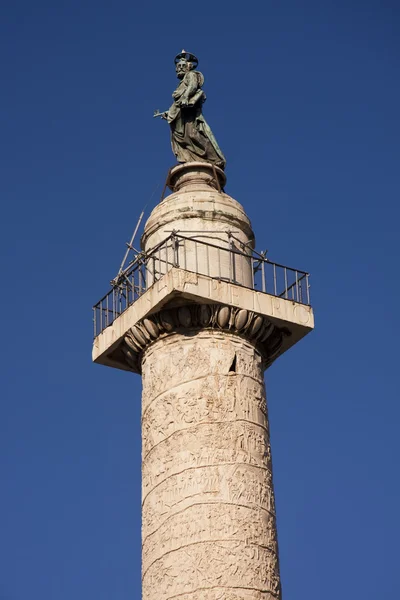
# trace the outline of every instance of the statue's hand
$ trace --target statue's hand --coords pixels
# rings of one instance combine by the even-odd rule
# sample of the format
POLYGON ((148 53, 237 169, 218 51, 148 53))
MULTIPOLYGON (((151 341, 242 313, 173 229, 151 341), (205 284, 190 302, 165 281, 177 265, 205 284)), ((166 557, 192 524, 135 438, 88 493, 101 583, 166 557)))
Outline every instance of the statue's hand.
POLYGON ((156 110, 153 116, 156 117, 161 117, 161 118, 166 120, 168 116, 168 111, 161 112, 158 110, 156 110))

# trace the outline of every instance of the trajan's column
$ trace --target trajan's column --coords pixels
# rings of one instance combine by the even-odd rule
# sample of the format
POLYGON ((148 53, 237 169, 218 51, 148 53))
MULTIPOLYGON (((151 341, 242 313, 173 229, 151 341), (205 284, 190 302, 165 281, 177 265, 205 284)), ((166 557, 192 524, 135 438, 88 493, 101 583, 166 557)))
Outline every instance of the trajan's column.
POLYGON ((172 148, 178 164, 170 170, 166 184, 172 192, 155 207, 145 225, 140 253, 118 274, 109 293, 94 307, 95 323, 94 362, 142 374, 142 560, 143 600, 276 600, 282 597, 280 578, 269 427, 263 371, 313 328, 313 316, 310 304, 308 274, 272 262, 254 250, 255 242, 250 221, 240 203, 224 192, 226 178, 224 173, 225 159, 202 113, 204 76, 197 70, 197 57, 183 50, 175 59, 176 72, 180 82, 173 95, 173 104, 167 112, 155 113, 170 124, 172 148))

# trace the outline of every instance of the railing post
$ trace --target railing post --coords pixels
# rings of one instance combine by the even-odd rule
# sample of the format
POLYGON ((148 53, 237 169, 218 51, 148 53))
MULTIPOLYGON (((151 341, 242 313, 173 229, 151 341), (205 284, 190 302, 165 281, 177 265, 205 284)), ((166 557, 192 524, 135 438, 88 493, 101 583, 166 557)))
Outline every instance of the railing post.
POLYGON ((285 297, 287 300, 288 296, 288 292, 287 273, 287 269, 285 266, 284 270, 285 284, 285 297))
POLYGON ((233 280, 233 269, 232 252, 231 243, 229 240, 228 245, 228 251, 229 269, 229 280, 232 284, 233 280))
POLYGON ((266 284, 265 269, 265 262, 263 258, 261 263, 262 279, 262 290, 265 294, 267 290, 266 284))
POLYGON ((231 251, 232 261, 232 283, 236 283, 237 282, 236 269, 236 255, 235 250, 234 243, 232 240, 231 245, 232 253, 231 251))
POLYGON ((140 260, 138 270, 138 281, 139 291, 139 295, 140 297, 143 293, 143 278, 142 265, 140 260))
POLYGON ((174 261, 173 266, 175 267, 179 267, 179 241, 175 233, 172 234, 173 249, 174 257, 174 261))
POLYGON ((296 269, 295 273, 296 285, 296 301, 299 302, 299 297, 298 280, 298 273, 296 269))
POLYGON ((273 270, 274 288, 274 295, 277 296, 277 290, 276 273, 276 266, 277 265, 273 264, 273 270))
MULTIPOLYGON (((168 243, 169 241, 167 238, 165 245, 164 244, 165 254, 165 272, 162 274, 165 274, 169 269, 169 263, 170 265, 169 258, 169 247, 168 243)), ((171 265, 173 265, 173 261, 174 251, 173 242, 171 239, 171 248, 172 254, 171 265)))
POLYGON ((236 268, 235 253, 235 249, 234 242, 233 240, 230 232, 228 232, 229 239, 230 263, 230 278, 232 283, 236 283, 237 278, 236 277, 236 268))
POLYGON ((310 305, 310 294, 309 289, 310 291, 309 280, 309 276, 310 275, 306 274, 306 282, 307 300, 307 304, 310 305))
MULTIPOLYGON (((160 246, 158 250, 158 275, 160 275, 162 271, 161 272, 162 266, 162 256, 161 251, 162 247, 160 246)), ((154 269, 154 273, 153 275, 154 279, 153 284, 157 279, 156 272, 156 268, 154 269)))
POLYGON ((97 335, 96 318, 96 307, 97 306, 93 307, 93 321, 94 335, 94 339, 97 335))

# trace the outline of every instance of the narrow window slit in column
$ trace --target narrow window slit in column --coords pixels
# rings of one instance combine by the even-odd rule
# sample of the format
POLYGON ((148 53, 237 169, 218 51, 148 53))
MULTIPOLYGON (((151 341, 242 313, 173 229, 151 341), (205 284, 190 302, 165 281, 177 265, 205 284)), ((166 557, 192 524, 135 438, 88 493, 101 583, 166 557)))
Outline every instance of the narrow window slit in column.
POLYGON ((237 359, 236 352, 235 355, 233 359, 232 363, 229 369, 229 372, 236 372, 237 359))

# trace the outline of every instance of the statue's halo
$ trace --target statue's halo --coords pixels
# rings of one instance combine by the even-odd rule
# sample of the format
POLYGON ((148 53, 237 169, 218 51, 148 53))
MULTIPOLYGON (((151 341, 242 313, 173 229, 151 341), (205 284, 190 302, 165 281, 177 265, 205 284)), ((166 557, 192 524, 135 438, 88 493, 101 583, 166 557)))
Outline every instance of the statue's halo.
POLYGON ((175 65, 176 64, 182 59, 192 63, 194 69, 197 68, 199 62, 196 56, 193 54, 184 50, 182 50, 182 52, 177 55, 174 60, 175 65))

